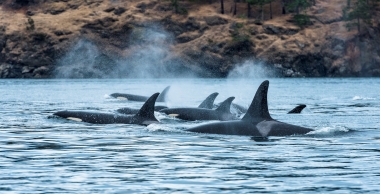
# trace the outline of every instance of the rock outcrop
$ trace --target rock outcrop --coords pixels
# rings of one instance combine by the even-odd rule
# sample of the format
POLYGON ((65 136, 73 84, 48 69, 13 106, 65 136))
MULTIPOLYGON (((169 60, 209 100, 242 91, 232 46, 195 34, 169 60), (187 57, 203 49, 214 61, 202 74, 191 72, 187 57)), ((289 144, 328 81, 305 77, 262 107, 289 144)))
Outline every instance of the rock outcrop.
MULTIPOLYGON (((203 77, 226 77, 230 71, 246 60, 262 61, 267 67, 278 72, 276 76, 293 77, 332 77, 355 76, 380 76, 380 22, 374 23, 373 27, 365 28, 360 34, 356 31, 347 31, 341 9, 347 1, 339 0, 333 2, 326 0, 316 0, 316 4, 307 11, 312 16, 310 24, 302 28, 295 25, 291 14, 281 15, 280 1, 274 1, 274 18, 261 22, 253 18, 248 19, 240 16, 246 12, 244 3, 238 3, 238 16, 234 16, 226 10, 226 14, 220 14, 218 1, 212 4, 181 1, 177 14, 169 1, 151 0, 132 0, 128 1, 114 0, 8 0, 0 3, 0 78, 82 78, 125 77, 149 77, 197 75, 203 77)), ((225 7, 232 7, 233 1, 225 0, 225 7)))

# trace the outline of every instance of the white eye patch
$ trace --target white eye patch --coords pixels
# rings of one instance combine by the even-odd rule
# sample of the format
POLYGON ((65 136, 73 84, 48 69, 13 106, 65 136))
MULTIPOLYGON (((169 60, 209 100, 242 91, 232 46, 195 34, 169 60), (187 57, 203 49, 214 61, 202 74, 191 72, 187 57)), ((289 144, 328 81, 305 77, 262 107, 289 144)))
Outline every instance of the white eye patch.
POLYGON ((117 99, 122 100, 128 100, 128 98, 124 97, 117 97, 117 99))
POLYGON ((82 119, 73 117, 67 117, 66 119, 80 122, 82 121, 82 119))

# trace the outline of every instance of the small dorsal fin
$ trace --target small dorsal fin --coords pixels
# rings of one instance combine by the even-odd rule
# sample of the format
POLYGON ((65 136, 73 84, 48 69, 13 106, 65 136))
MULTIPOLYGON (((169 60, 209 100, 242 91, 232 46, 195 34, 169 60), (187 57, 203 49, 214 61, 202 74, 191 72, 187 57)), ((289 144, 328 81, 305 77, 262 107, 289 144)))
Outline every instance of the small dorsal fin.
POLYGON ((167 86, 161 93, 158 97, 156 101, 159 102, 165 102, 166 100, 167 94, 170 88, 170 86, 167 86))
POLYGON ((302 112, 302 110, 307 106, 305 104, 301 104, 299 105, 287 113, 290 114, 297 114, 302 112))
POLYGON ((212 109, 214 104, 215 99, 218 95, 219 93, 216 92, 211 94, 197 107, 200 108, 212 109))
POLYGON ((236 98, 234 97, 230 97, 228 98, 220 104, 220 106, 215 110, 219 112, 224 112, 231 113, 230 110, 231 105, 232 101, 236 98))
POLYGON ((159 121, 155 118, 154 114, 154 112, 155 104, 156 100, 160 93, 155 93, 145 102, 139 111, 134 117, 139 118, 143 120, 159 121))
POLYGON ((269 81, 267 80, 263 82, 262 82, 258 89, 257 90, 255 95, 250 106, 249 107, 245 116, 241 119, 249 121, 255 118, 268 119, 272 119, 269 113, 268 109, 267 94, 269 86, 269 81))

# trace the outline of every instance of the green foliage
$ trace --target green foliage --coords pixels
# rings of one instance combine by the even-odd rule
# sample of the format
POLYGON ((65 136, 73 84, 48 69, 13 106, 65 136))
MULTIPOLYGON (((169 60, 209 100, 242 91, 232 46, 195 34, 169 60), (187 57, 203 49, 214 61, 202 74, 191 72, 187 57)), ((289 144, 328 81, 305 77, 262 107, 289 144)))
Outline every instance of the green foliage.
POLYGON ((242 23, 237 23, 236 26, 237 28, 241 28, 245 25, 242 23))
POLYGON ((247 19, 247 16, 243 14, 240 14, 238 17, 238 18, 243 19, 247 19))
POLYGON ((232 29, 231 33, 232 41, 235 42, 243 42, 249 40, 250 36, 250 30, 249 30, 245 28, 243 23, 236 23, 231 27, 232 29))
POLYGON ((310 4, 309 0, 294 0, 289 2, 286 5, 287 9, 291 11, 295 11, 297 13, 295 14, 300 14, 300 11, 304 10, 312 5, 310 4))
POLYGON ((188 14, 188 10, 185 8, 179 6, 179 0, 170 0, 171 4, 174 8, 175 9, 175 13, 182 14, 182 15, 186 15, 188 14))
POLYGON ((182 7, 180 8, 179 9, 178 13, 183 15, 187 15, 188 13, 187 9, 182 7))
POLYGON ((26 30, 30 31, 35 29, 35 27, 34 20, 30 17, 28 17, 28 19, 26 23, 25 22, 26 26, 26 30))
POLYGON ((361 23, 362 22, 368 25, 372 25, 372 20, 371 7, 368 2, 367 0, 357 0, 352 7, 345 7, 343 10, 343 18, 346 22, 347 20, 346 27, 349 31, 354 27, 357 27, 359 33, 360 33, 361 23))
POLYGON ((305 26, 311 23, 309 16, 304 14, 297 14, 293 16, 293 18, 296 24, 301 27, 305 26))
POLYGON ((232 35, 232 40, 235 42, 243 42, 249 40, 249 36, 245 34, 235 34, 237 35, 232 35))

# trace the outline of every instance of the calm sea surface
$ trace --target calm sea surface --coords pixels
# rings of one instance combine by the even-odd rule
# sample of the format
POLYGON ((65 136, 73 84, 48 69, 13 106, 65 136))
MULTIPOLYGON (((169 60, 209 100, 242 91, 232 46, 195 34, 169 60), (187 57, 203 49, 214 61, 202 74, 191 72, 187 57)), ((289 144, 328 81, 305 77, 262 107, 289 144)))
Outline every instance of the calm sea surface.
POLYGON ((347 193, 380 192, 380 79, 348 79, 269 79, 270 83, 268 96, 269 110, 273 118, 285 122, 315 129, 312 134, 283 137, 270 137, 268 141, 259 141, 246 136, 199 134, 184 131, 185 129, 204 123, 199 121, 186 122, 155 113, 161 123, 144 126, 123 124, 101 125, 84 123, 51 117, 54 112, 64 110, 78 110, 110 112, 123 107, 139 108, 143 103, 123 101, 110 98, 109 94, 116 92, 136 94, 149 96, 171 84, 167 106, 174 107, 195 107, 212 92, 220 92, 215 102, 220 102, 230 96, 236 96, 234 102, 246 106, 250 104, 258 86, 264 79, 239 80, 235 79, 123 79, 101 80, 16 80, 4 79, 0 80, 0 191, 7 193, 45 193, 49 192, 106 193, 122 193, 133 192, 152 193, 227 193, 296 192, 305 193, 326 192, 347 193), (300 114, 294 115, 285 114, 299 103, 307 104, 307 108, 300 114))

